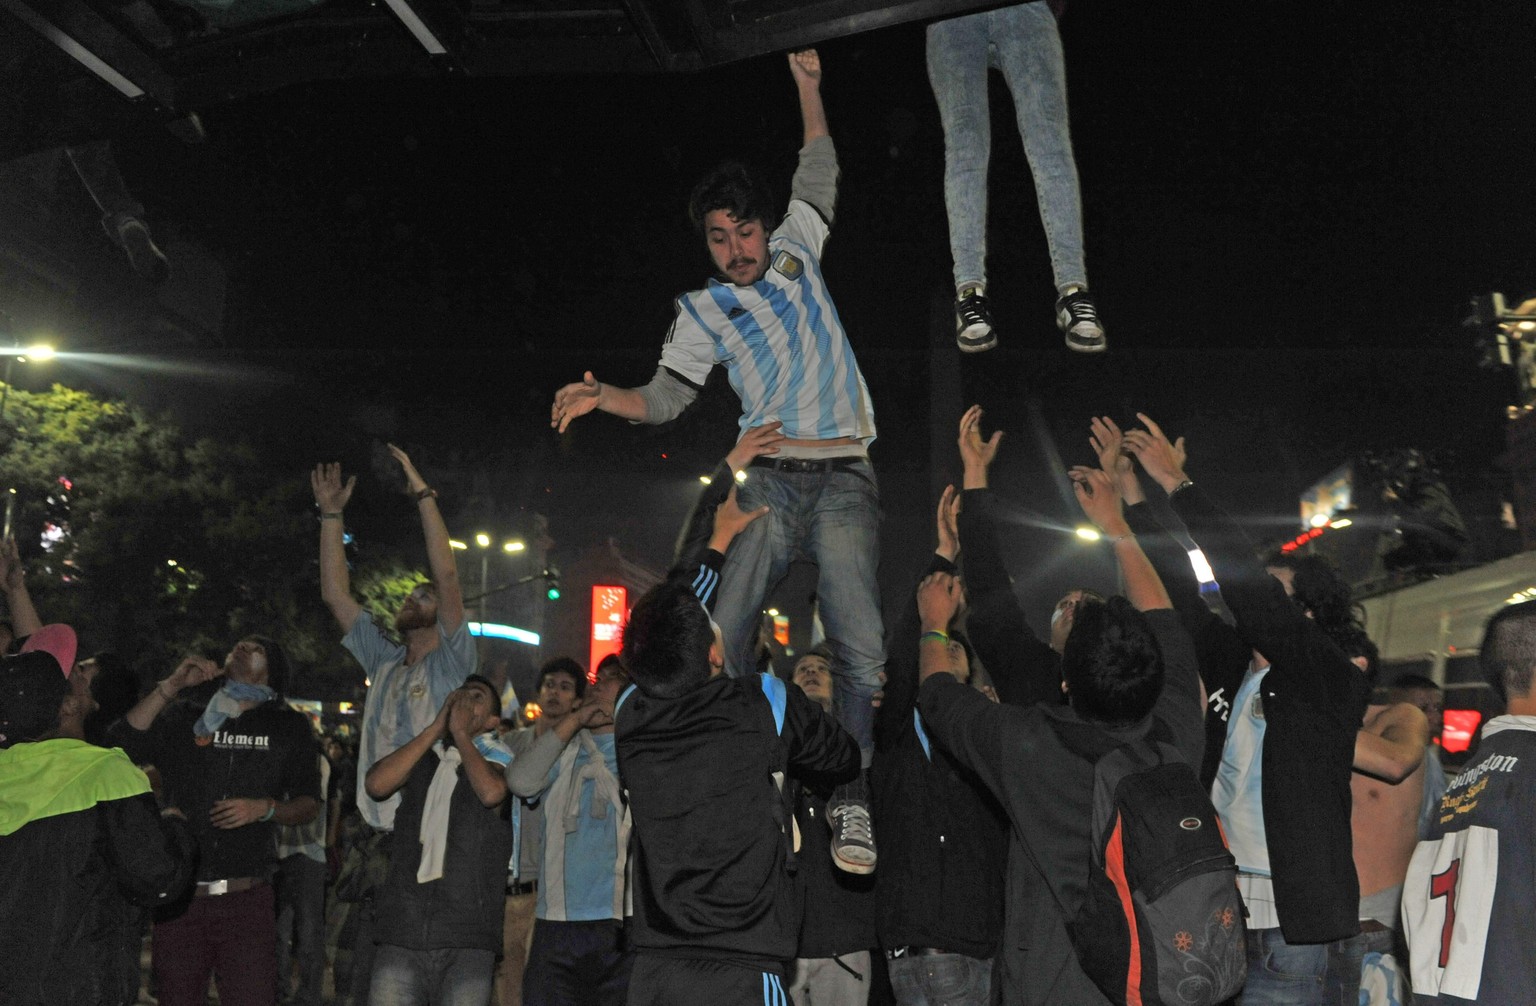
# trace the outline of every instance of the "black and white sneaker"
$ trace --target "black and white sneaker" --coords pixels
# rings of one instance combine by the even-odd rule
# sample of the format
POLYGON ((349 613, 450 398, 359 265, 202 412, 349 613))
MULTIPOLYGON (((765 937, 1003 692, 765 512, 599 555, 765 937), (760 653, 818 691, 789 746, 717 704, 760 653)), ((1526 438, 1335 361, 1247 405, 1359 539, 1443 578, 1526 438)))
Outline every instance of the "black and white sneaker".
POLYGON ((955 306, 956 318, 956 342, 960 351, 970 353, 982 352, 994 348, 997 342, 988 301, 981 287, 969 286, 960 290, 955 306))
POLYGON ((1082 353, 1092 353, 1103 352, 1107 347, 1106 333, 1091 297, 1085 289, 1073 288, 1056 302, 1057 324, 1065 336, 1067 348, 1082 353))
POLYGON ((827 812, 833 827, 831 851, 835 866, 846 872, 865 875, 874 872, 877 856, 869 806, 867 800, 843 799, 830 803, 827 812))

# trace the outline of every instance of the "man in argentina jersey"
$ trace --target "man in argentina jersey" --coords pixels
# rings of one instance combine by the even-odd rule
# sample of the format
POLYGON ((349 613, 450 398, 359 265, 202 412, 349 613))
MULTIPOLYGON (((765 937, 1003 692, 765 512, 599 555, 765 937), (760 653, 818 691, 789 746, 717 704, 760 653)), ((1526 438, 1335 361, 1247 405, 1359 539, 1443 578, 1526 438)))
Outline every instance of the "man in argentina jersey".
POLYGON ((1402 906, 1404 932, 1410 951, 1412 986, 1416 1003, 1528 1004, 1536 994, 1536 946, 1531 919, 1536 897, 1536 672, 1536 601, 1504 607, 1488 624, 1480 655, 1483 674, 1506 705, 1506 713, 1487 722, 1478 751, 1450 784, 1431 825, 1429 837, 1419 843, 1407 872, 1402 906))
MULTIPOLYGON (((821 65, 814 50, 789 55, 804 122, 804 142, 786 214, 770 235, 771 201, 757 179, 741 165, 724 164, 700 182, 690 203, 718 274, 704 289, 682 295, 655 376, 644 388, 620 388, 600 382, 592 373, 556 392, 551 425, 563 433, 572 420, 596 409, 637 422, 660 424, 675 418, 694 400, 714 366, 723 366, 742 403, 741 434, 777 425, 781 438, 771 456, 757 456, 737 496, 743 511, 769 507, 769 514, 739 535, 723 569, 714 616, 725 637, 727 673, 737 676, 754 671, 753 649, 764 599, 796 558, 818 563, 820 615, 834 650, 840 720, 858 742, 866 770, 873 754, 873 697, 885 659, 878 593, 878 492, 867 449, 876 435, 871 398, 821 271, 820 257, 831 228, 838 167, 820 96, 821 65)), ((868 874, 877 858, 862 779, 835 794, 828 813, 838 824, 833 837, 834 860, 846 871, 868 874)))

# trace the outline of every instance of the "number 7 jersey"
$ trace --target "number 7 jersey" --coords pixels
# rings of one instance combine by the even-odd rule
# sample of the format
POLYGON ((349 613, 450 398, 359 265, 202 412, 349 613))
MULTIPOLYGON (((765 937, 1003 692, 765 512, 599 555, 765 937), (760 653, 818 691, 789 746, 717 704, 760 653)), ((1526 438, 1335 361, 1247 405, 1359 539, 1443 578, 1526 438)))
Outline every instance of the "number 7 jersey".
POLYGON ((1449 785, 1431 826, 1430 836, 1418 844, 1406 875, 1402 905, 1403 930, 1409 949, 1415 1003, 1529 1004, 1536 1001, 1536 716, 1505 716, 1488 721, 1477 756, 1449 785))

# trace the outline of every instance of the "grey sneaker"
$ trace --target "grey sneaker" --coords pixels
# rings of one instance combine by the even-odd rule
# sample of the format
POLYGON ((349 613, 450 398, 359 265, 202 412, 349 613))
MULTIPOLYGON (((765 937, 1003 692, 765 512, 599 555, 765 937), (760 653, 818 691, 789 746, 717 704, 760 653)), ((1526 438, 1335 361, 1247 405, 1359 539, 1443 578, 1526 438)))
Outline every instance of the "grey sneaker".
POLYGON ((955 304, 956 320, 956 342, 960 351, 970 353, 982 352, 993 348, 998 344, 987 299, 980 287, 971 286, 961 289, 955 304))
POLYGON ((833 825, 831 851, 835 865, 846 872, 857 874, 869 874, 875 870, 877 855, 868 801, 853 799, 846 799, 828 806, 828 816, 833 825))
POLYGON ((1107 347, 1106 332, 1098 316, 1095 304, 1086 290, 1079 288, 1064 295, 1056 302, 1057 324, 1064 334, 1067 347, 1077 352, 1088 353, 1103 352, 1107 347))

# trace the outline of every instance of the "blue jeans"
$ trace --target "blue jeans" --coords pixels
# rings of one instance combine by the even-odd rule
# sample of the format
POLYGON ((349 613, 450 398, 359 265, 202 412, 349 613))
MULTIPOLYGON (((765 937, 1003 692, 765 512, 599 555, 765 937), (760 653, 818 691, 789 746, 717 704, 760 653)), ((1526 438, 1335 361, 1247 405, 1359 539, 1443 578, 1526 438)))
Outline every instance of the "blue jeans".
POLYGON ((412 950, 388 944, 379 944, 375 953, 368 1000, 369 1006, 486 1006, 490 1000, 495 953, 489 950, 467 949, 412 950))
POLYGON ((940 954, 920 957, 906 956, 890 960, 888 966, 890 980, 898 1006, 989 1006, 992 961, 976 959, 962 954, 940 954))
POLYGON ((879 561, 878 490, 873 470, 866 460, 830 472, 794 473, 753 466, 737 491, 740 508, 748 511, 767 504, 771 512, 747 526, 730 546, 714 615, 725 640, 727 673, 735 677, 755 670, 754 653, 764 600, 783 579, 794 560, 813 560, 820 570, 817 591, 820 616, 835 658, 833 670, 838 719, 859 744, 866 768, 872 755, 874 710, 871 705, 885 661, 877 572, 879 561))
POLYGON ((1045 0, 935 22, 927 28, 927 69, 945 133, 945 196, 956 287, 985 282, 988 161, 990 154, 989 68, 1001 70, 1014 101, 1016 118, 1033 178, 1057 288, 1087 284, 1079 184, 1070 138, 1064 58, 1055 18, 1045 0))
MULTIPOLYGON (((1391 931, 1371 931, 1329 944, 1328 971, 1325 983, 1326 1002, 1355 1006, 1359 1003, 1363 961, 1367 954, 1395 955, 1397 934, 1391 931)), ((1395 958, 1406 962, 1406 953, 1395 958)))
POLYGON ((1285 941, 1279 927, 1270 929, 1250 930, 1247 935, 1248 973, 1246 983, 1238 998, 1239 1006, 1322 1006, 1326 1003, 1325 986, 1330 944, 1289 945, 1285 941))

